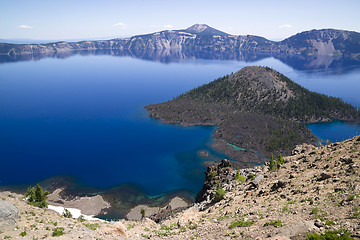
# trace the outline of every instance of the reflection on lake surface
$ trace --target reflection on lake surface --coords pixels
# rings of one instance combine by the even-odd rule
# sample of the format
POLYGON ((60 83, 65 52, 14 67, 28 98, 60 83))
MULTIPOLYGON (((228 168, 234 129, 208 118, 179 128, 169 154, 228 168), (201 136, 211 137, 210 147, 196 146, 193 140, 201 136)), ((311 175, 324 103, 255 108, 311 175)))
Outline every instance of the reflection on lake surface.
MULTIPOLYGON (((248 65, 268 66, 282 73, 301 85, 313 91, 339 97, 356 106, 360 107, 360 64, 349 60, 324 57, 289 57, 221 52, 168 52, 140 51, 136 52, 124 51, 82 51, 57 54, 10 56, 0 56, 0 89, 0 156, 2 164, 0 171, 0 185, 28 185, 56 176, 62 176, 74 183, 74 192, 101 192, 115 196, 122 205, 129 207, 136 203, 145 203, 149 201, 147 194, 151 196, 180 191, 183 196, 194 196, 201 188, 204 180, 205 162, 218 160, 224 156, 211 147, 213 127, 183 127, 163 124, 148 117, 143 107, 148 104, 166 101, 197 86, 207 83, 221 76, 235 72, 248 65), (125 204, 125 193, 134 195, 132 203, 125 204), (209 157, 201 156, 200 151, 208 151, 209 157)), ((331 133, 327 125, 316 127, 331 133)), ((57 180, 47 185, 58 184, 64 180, 57 180)), ((358 132, 359 124, 349 134, 358 132)), ((118 212, 119 216, 126 211, 125 207, 118 212)), ((311 128, 315 134, 315 128, 311 128)))
POLYGON ((127 56, 140 59, 166 63, 178 62, 182 60, 196 59, 213 60, 221 60, 251 62, 259 61, 263 59, 272 57, 280 61, 296 70, 312 70, 316 71, 325 70, 335 70, 328 73, 331 74, 340 74, 353 68, 360 66, 360 62, 358 60, 351 58, 344 58, 337 56, 317 56, 293 55, 273 53, 242 52, 220 51, 211 51, 207 50, 197 51, 174 49, 157 50, 151 49, 137 49, 133 50, 129 49, 123 50, 106 50, 100 49, 98 50, 68 51, 58 52, 38 53, 12 56, 8 55, 0 55, 0 63, 21 61, 38 60, 44 58, 67 58, 76 55, 81 55, 85 56, 92 55, 108 55, 122 57, 126 57, 127 56))

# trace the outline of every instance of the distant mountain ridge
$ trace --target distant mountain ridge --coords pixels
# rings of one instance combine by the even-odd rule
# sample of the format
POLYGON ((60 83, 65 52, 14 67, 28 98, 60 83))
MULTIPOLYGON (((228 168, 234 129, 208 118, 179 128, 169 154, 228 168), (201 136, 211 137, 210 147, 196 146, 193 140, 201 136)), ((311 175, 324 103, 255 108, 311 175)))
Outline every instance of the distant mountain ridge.
POLYGON ((149 34, 139 35, 128 38, 120 38, 108 40, 96 41, 64 42, 60 42, 44 44, 16 44, 0 43, 0 55, 8 55, 12 56, 16 55, 71 51, 94 50, 130 50, 134 51, 143 50, 168 50, 187 51, 191 50, 198 51, 220 51, 243 52, 266 53, 294 55, 302 55, 311 56, 315 55, 334 56, 344 56, 355 59, 360 61, 360 33, 351 31, 330 29, 314 30, 299 33, 280 42, 275 42, 259 36, 247 35, 241 36, 231 35, 208 26, 204 24, 196 24, 186 29, 180 30, 167 30, 149 34))
POLYGON ((339 30, 331 29, 324 29, 320 30, 313 30, 299 33, 284 40, 279 42, 279 46, 280 50, 286 49, 290 52, 298 54, 313 55, 317 54, 320 55, 344 55, 349 57, 353 55, 359 57, 360 51, 360 33, 352 31, 339 30))

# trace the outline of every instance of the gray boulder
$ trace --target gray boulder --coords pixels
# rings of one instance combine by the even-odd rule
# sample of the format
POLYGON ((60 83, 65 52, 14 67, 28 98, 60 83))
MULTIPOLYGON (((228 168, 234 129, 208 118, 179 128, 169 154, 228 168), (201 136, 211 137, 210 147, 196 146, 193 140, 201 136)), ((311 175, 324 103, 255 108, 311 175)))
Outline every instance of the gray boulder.
POLYGON ((340 161, 345 162, 343 163, 349 164, 354 163, 351 157, 347 156, 344 156, 340 158, 340 161))
POLYGON ((264 177, 263 175, 259 175, 257 176, 256 176, 254 180, 252 182, 253 184, 258 185, 259 183, 264 177))
POLYGON ((332 177, 329 173, 323 172, 322 172, 319 177, 318 180, 318 181, 322 181, 328 179, 332 177))
POLYGON ((18 218, 18 209, 12 204, 6 201, 0 200, 0 229, 3 229, 16 226, 18 218))
POLYGON ((250 185, 249 190, 256 189, 259 187, 259 182, 265 177, 262 175, 257 175, 259 176, 255 177, 255 179, 251 181, 250 185))
POLYGON ((293 155, 297 155, 303 153, 309 152, 310 151, 314 148, 316 147, 310 144, 302 143, 304 144, 299 145, 295 145, 297 146, 293 149, 292 154, 293 155))
POLYGON ((306 234, 310 232, 315 230, 316 228, 313 222, 309 221, 300 222, 302 221, 294 223, 293 224, 282 227, 279 234, 287 237, 292 238, 298 236, 302 234, 306 234))
POLYGON ((281 188, 284 188, 285 187, 287 183, 283 181, 280 180, 276 182, 271 186, 271 191, 273 191, 277 190, 281 188))

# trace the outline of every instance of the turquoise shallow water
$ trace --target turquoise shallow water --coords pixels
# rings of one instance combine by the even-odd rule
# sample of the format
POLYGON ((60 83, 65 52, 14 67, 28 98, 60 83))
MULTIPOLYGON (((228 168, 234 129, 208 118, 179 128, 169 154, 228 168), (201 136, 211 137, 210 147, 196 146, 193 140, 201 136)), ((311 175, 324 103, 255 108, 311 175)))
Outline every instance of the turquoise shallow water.
MULTIPOLYGON (((206 161, 216 161, 225 156, 211 148, 213 127, 184 127, 164 124, 148 117, 143 107, 148 104, 166 101, 193 88, 240 69, 247 65, 269 66, 283 73, 302 85, 312 90, 343 98, 348 102, 360 107, 360 97, 355 89, 360 89, 360 73, 359 68, 343 71, 316 71, 296 70, 273 58, 265 58, 253 62, 194 59, 163 63, 130 58, 104 55, 96 56, 82 56, 76 55, 65 59, 47 58, 36 61, 4 62, 0 63, 0 157, 2 165, 0 169, 0 186, 30 185, 55 176, 63 176, 55 181, 58 185, 68 179, 75 185, 76 192, 110 192, 119 199, 125 199, 121 192, 132 193, 135 197, 133 202, 147 202, 145 195, 155 196, 177 191, 185 192, 192 197, 202 188, 206 161), (209 151, 210 157, 201 157, 199 151, 209 151)), ((309 128, 319 137, 334 141, 352 136, 359 132, 359 126, 336 122, 329 124, 310 125, 309 128)))

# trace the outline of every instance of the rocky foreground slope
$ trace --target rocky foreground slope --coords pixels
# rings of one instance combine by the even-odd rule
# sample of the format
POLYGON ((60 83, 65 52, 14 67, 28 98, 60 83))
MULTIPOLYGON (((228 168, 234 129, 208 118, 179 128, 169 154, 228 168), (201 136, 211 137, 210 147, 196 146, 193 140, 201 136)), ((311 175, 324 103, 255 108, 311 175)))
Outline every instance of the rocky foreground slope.
POLYGON ((206 181, 200 198, 204 200, 183 211, 178 213, 159 223, 146 218, 140 221, 131 221, 121 220, 117 222, 83 221, 62 217, 56 213, 49 210, 44 210, 29 205, 24 202, 21 195, 8 192, 1 192, 0 211, 0 239, 185 239, 304 239, 308 233, 323 233, 328 230, 348 231, 352 239, 360 239, 360 135, 343 142, 330 144, 326 146, 316 147, 309 145, 298 146, 293 152, 293 156, 285 157, 283 164, 276 165, 265 165, 250 169, 245 169, 238 171, 232 168, 230 161, 224 160, 218 166, 209 168, 206 173, 206 181), (60 232, 64 234, 56 236, 60 232))

